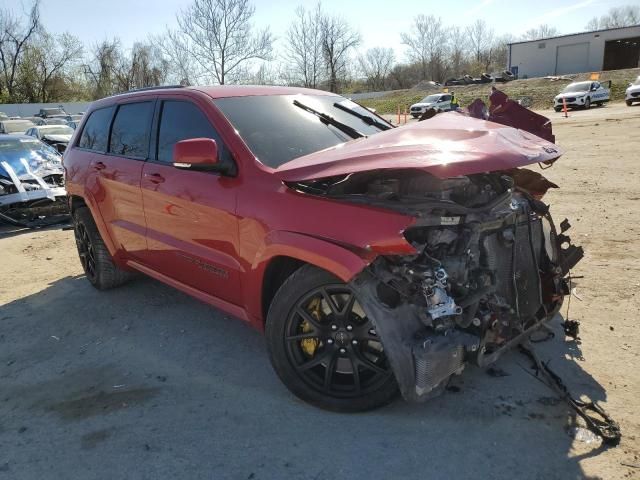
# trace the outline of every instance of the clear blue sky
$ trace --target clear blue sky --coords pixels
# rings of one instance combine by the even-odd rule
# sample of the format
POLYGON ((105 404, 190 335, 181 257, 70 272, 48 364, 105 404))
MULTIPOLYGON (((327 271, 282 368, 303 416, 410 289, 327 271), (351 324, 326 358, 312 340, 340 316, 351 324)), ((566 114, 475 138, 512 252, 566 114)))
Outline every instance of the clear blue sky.
MULTIPOLYGON (((342 15, 360 32, 364 40, 362 48, 381 46, 394 47, 399 61, 404 59, 404 48, 400 42, 400 32, 408 30, 414 16, 418 14, 431 14, 442 17, 445 24, 466 26, 481 17, 499 34, 510 33, 517 36, 527 29, 546 23, 557 28, 562 33, 572 33, 583 30, 587 22, 594 16, 604 14, 611 7, 632 4, 638 4, 639 0, 490 0, 443 2, 416 0, 323 0, 324 11, 342 15)), ((137 39, 143 39, 150 33, 161 33, 166 25, 175 25, 175 12, 188 4, 188 0, 42 0, 42 20, 48 30, 57 33, 67 31, 83 39, 85 43, 91 45, 106 38, 119 37, 125 46, 129 46, 137 39)), ((293 12, 298 5, 313 6, 316 2, 308 0, 252 0, 256 7, 255 26, 269 27, 277 37, 282 38, 293 17, 293 12)))

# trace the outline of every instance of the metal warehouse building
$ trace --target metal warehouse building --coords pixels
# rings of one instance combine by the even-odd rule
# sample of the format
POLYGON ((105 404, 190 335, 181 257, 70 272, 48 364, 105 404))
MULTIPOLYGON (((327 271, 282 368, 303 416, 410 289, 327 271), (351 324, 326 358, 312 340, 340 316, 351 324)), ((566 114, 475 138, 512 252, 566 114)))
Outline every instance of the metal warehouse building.
POLYGON ((632 26, 566 35, 530 41, 518 42, 509 45, 509 64, 510 70, 521 78, 586 72, 640 67, 640 25, 632 26))

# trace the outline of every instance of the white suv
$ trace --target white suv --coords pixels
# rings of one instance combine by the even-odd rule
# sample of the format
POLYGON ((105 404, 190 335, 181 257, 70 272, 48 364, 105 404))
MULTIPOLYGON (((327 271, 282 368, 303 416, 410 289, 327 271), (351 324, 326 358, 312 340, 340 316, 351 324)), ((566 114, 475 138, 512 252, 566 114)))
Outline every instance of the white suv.
POLYGON ((428 109, 433 108, 440 111, 447 111, 451 110, 451 94, 447 93, 442 93, 440 94, 433 94, 426 97, 416 104, 411 105, 410 109, 410 113, 414 118, 418 118, 420 116, 428 109))
POLYGON ((563 109, 563 98, 568 108, 580 108, 589 109, 592 104, 602 105, 610 100, 610 81, 609 88, 603 87, 601 83, 597 81, 585 81, 568 84, 563 91, 554 98, 554 108, 557 113, 563 109))
POLYGON ((640 102, 640 76, 638 76, 634 82, 629 84, 629 85, 625 92, 625 99, 627 106, 631 106, 635 102, 640 102))

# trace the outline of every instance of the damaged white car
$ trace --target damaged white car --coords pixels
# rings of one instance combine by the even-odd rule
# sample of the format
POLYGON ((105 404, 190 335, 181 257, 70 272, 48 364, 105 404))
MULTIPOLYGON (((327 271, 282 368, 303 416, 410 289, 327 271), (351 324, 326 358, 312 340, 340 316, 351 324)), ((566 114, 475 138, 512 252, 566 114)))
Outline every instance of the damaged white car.
POLYGON ((0 220, 14 225, 32 228, 68 221, 68 212, 61 157, 55 149, 31 137, 23 135, 0 135, 0 220))

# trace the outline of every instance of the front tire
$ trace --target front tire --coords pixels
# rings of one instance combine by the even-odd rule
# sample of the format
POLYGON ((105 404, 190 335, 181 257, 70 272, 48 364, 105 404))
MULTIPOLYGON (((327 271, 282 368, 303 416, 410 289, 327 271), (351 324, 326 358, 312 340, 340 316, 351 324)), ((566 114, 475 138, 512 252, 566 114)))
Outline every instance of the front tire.
POLYGON ((585 100, 584 109, 586 110, 590 109, 591 105, 591 101, 590 98, 588 98, 585 100))
POLYGON ((291 392, 303 400, 322 409, 340 412, 356 412, 374 409, 392 402, 398 396, 398 387, 385 353, 371 320, 367 318, 350 287, 326 271, 308 265, 301 268, 289 277, 278 291, 269 310, 266 326, 266 338, 271 362, 280 379, 291 392))
POLYGON ((632 106, 633 102, 630 100, 626 100, 626 105, 628 106, 632 106))
POLYGON ((91 213, 87 207, 80 207, 73 212, 74 227, 74 233, 79 256, 85 274, 90 283, 99 290, 107 290, 124 284, 132 277, 132 273, 124 271, 116 266, 101 237, 91 213))

